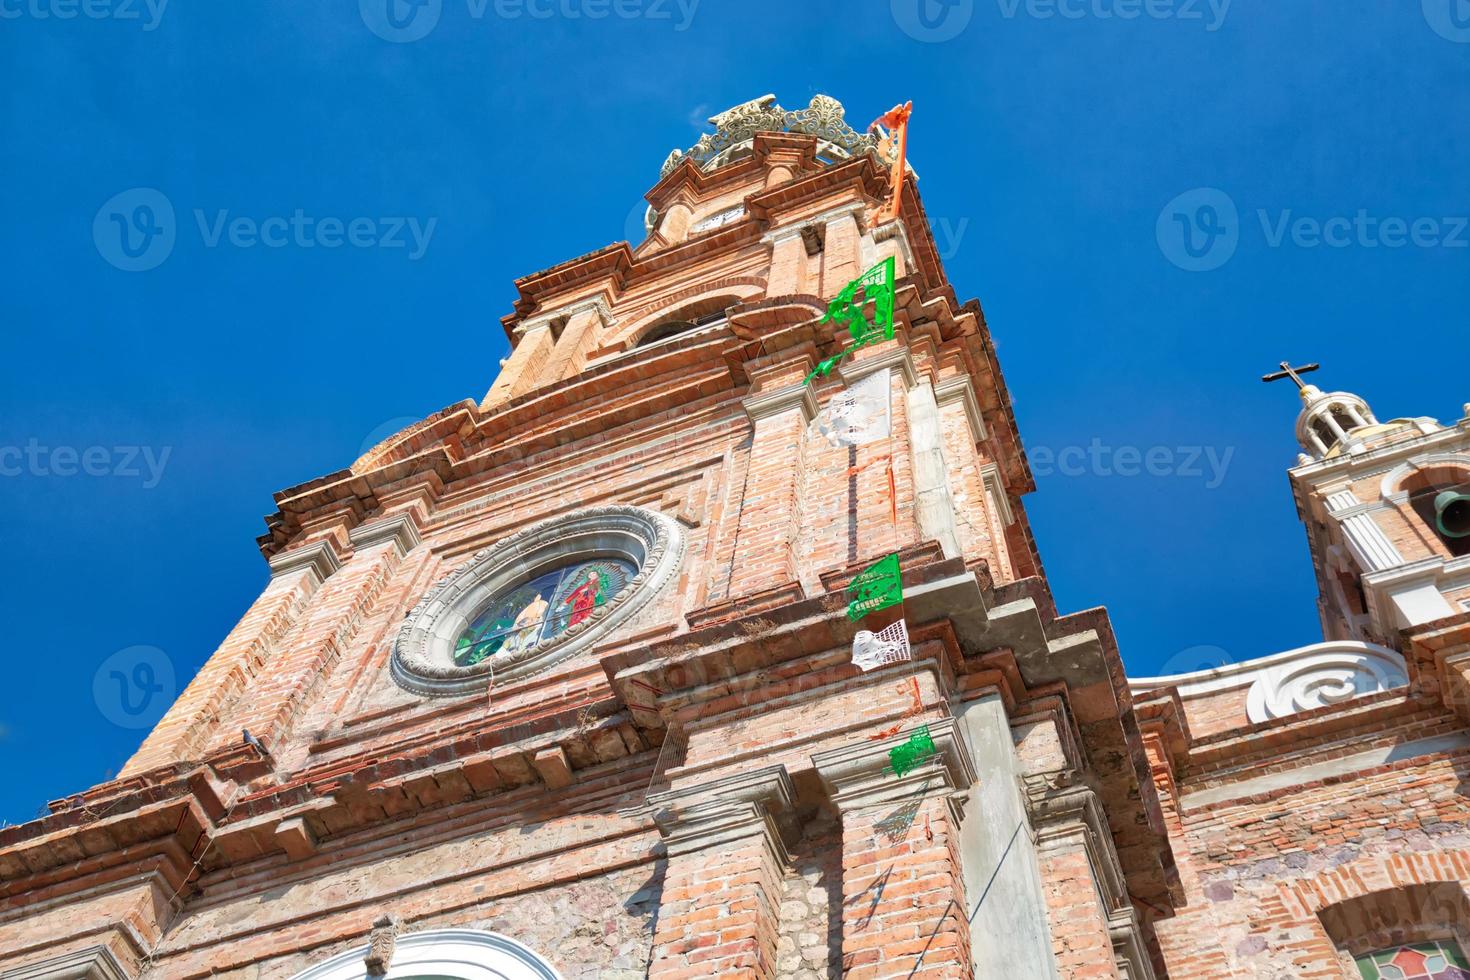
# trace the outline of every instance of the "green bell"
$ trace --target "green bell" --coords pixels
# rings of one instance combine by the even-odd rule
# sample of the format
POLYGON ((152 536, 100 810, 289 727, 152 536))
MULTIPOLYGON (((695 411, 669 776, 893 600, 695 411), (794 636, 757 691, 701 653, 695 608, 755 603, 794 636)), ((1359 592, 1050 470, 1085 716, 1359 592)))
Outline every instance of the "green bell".
POLYGON ((1470 495, 1457 490, 1445 490, 1437 495, 1434 504, 1438 530, 1448 538, 1461 538, 1470 536, 1470 495))

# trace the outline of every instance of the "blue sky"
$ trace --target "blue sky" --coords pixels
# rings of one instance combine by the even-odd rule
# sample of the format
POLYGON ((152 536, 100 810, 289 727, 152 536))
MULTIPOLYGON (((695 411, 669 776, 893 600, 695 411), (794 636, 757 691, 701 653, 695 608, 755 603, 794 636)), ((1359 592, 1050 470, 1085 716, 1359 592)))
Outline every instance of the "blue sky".
POLYGON ((1240 0, 922 0, 778 3, 720 0, 440 0, 386 12, 380 0, 225 4, 119 0, 0 0, 1 226, 0 480, 10 695, 0 707, 0 820, 24 821, 42 804, 115 774, 172 693, 196 671, 266 582, 255 543, 274 492, 344 466, 389 429, 488 388, 506 348, 497 320, 510 308, 513 278, 622 238, 669 148, 692 144, 710 113, 771 91, 790 109, 822 91, 841 100, 858 128, 902 98, 915 102, 910 152, 956 290, 985 305, 1032 459, 1051 459, 1027 505, 1062 609, 1107 604, 1134 675, 1252 657, 1319 640, 1310 565, 1284 473, 1294 457, 1292 389, 1256 380, 1283 358, 1323 361, 1322 383, 1360 391, 1382 417, 1461 414, 1470 256, 1470 117, 1458 108, 1470 74, 1470 4, 1463 0, 1283 4, 1240 0), (1129 455, 1154 449, 1153 465, 1130 477, 1129 455))

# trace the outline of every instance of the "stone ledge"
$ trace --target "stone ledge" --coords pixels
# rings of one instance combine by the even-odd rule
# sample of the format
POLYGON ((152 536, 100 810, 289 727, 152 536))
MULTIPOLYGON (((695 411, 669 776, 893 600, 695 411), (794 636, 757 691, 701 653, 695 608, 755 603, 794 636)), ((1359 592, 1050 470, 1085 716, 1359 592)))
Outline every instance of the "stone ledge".
POLYGON ((817 416, 817 402, 809 384, 801 383, 784 387, 765 393, 753 395, 743 400, 742 404, 752 423, 780 414, 794 408, 799 408, 805 422, 810 422, 817 416))
POLYGON ((349 534, 349 541, 356 550, 364 550, 390 542, 401 558, 421 543, 420 528, 411 512, 404 512, 356 527, 349 534))
POLYGON ((71 953, 0 973, 0 980, 133 980, 135 975, 127 972, 109 948, 100 945, 96 945, 71 953))
MULTIPOLYGON (((989 434, 984 422, 971 378, 966 374, 938 381, 933 387, 937 405, 942 407, 952 402, 958 401, 962 404, 971 429, 972 439, 977 443, 987 439, 989 434)), ((1008 517, 1006 523, 1012 523, 1008 517)))
POLYGON ((905 741, 917 729, 909 729, 881 741, 863 741, 811 756, 812 762, 835 805, 841 810, 886 803, 898 800, 949 794, 969 789, 975 779, 971 750, 953 717, 925 723, 937 753, 909 773, 899 776, 889 768, 889 752, 905 741))
POLYGON ((654 822, 664 839, 670 856, 726 844, 764 834, 775 849, 781 862, 787 863, 783 840, 795 840, 800 834, 795 817, 796 792, 784 766, 777 765, 759 770, 737 774, 694 786, 649 795, 644 806, 626 815, 652 812, 654 822))
POLYGON ((342 561, 334 546, 328 540, 320 540, 274 555, 267 559, 273 579, 305 569, 311 571, 319 581, 325 580, 342 567, 342 561))

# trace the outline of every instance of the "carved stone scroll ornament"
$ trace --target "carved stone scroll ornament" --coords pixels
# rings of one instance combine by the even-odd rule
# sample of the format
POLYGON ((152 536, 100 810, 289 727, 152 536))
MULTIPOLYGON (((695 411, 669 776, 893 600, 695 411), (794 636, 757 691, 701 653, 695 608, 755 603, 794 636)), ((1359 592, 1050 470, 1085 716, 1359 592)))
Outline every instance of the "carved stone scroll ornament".
POLYGON ((1407 685, 1408 678, 1401 658, 1391 652, 1365 648, 1361 650, 1348 650, 1317 653, 1274 665, 1257 676, 1247 695, 1247 712, 1250 722, 1256 723, 1407 685))

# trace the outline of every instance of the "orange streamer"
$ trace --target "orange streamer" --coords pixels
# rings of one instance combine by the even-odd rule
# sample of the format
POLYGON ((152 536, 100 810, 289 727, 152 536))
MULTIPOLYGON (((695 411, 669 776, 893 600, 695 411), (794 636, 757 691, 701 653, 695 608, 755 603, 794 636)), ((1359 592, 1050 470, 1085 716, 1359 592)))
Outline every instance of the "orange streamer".
POLYGON ((892 153, 893 132, 898 135, 898 151, 890 170, 890 204, 876 217, 879 222, 896 218, 900 215, 903 181, 906 168, 906 154, 908 123, 912 112, 912 102, 908 101, 889 110, 870 125, 869 132, 880 126, 891 131, 889 136, 880 145, 885 156, 892 153))

